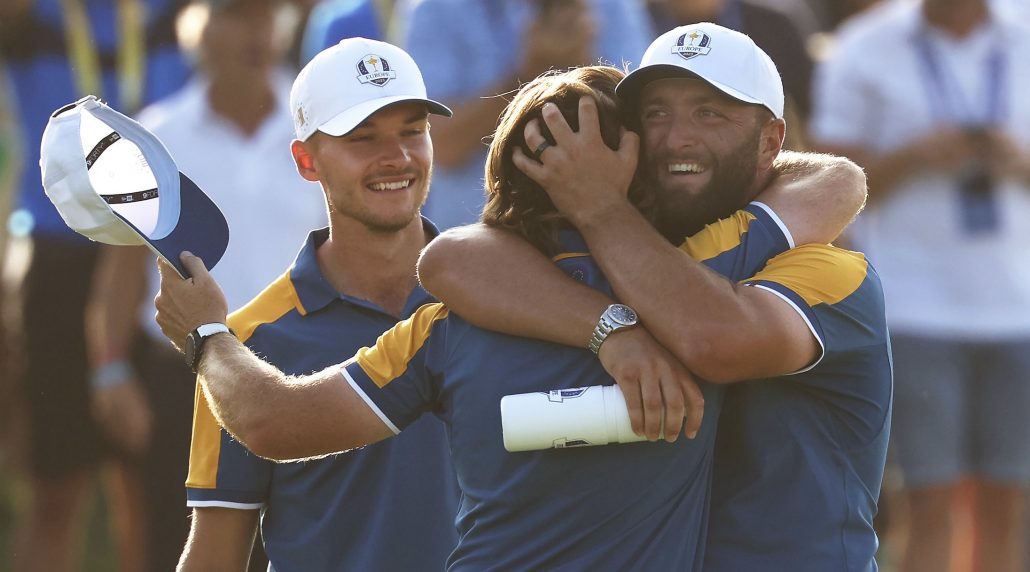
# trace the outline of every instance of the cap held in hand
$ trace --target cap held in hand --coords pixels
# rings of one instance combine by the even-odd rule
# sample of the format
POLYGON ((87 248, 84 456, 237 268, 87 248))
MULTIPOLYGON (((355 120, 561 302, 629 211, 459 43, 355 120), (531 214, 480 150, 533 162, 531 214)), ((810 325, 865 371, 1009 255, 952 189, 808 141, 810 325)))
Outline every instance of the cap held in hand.
POLYGON ((199 187, 179 171, 171 155, 158 138, 138 123, 109 107, 91 95, 56 111, 51 117, 42 137, 40 165, 44 190, 70 228, 94 241, 115 245, 146 245, 185 277, 189 275, 179 258, 180 252, 188 250, 200 257, 209 269, 224 255, 230 230, 221 211, 199 187))

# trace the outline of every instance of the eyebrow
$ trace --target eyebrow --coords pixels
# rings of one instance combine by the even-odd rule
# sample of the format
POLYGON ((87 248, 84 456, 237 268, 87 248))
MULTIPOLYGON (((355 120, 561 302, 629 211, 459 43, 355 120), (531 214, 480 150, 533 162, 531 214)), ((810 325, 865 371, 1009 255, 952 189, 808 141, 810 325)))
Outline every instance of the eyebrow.
MULTIPOLYGON (((428 110, 424 110, 415 112, 407 117, 404 122, 408 124, 424 121, 428 120, 429 115, 428 110)), ((371 118, 367 118, 355 126, 350 132, 372 127, 372 123, 371 118)))

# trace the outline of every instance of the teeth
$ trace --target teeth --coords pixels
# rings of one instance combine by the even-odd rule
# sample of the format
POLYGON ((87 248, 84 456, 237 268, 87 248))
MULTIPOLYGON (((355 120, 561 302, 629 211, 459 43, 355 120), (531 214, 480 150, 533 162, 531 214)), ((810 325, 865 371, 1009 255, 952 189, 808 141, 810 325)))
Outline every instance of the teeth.
POLYGON ((700 163, 694 162, 682 162, 680 163, 673 163, 669 164, 669 172, 674 173, 702 173, 705 169, 700 163))
POLYGON ((410 183, 410 180, 405 180, 403 181, 387 183, 374 183, 370 186, 373 190, 377 191, 392 190, 398 190, 403 189, 408 187, 410 183))

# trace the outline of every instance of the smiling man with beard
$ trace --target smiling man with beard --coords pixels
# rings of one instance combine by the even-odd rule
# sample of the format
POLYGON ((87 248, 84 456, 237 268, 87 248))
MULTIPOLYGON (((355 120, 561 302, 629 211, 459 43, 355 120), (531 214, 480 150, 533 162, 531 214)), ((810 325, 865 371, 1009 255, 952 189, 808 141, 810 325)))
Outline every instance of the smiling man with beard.
MULTIPOLYGON (((783 169, 775 167, 785 133, 782 84, 772 61, 745 35, 708 23, 679 27, 659 37, 643 56, 641 67, 622 80, 617 92, 641 134, 626 133, 617 152, 604 147, 596 130, 596 107, 587 99, 581 101, 578 132, 568 125, 554 107, 542 110, 548 136, 539 124, 527 127, 526 142, 534 157, 515 151, 515 164, 545 188, 557 208, 580 231, 619 300, 635 309, 646 329, 696 375, 714 384, 728 384, 718 428, 705 570, 876 570, 877 536, 872 528, 889 435, 892 383, 882 290, 875 271, 862 254, 838 249, 817 238, 840 205, 832 193, 809 193, 816 215, 784 200, 784 192, 761 192, 783 169), (748 279, 733 283, 697 262, 733 250, 752 230, 737 211, 757 199, 779 216, 787 242, 793 245, 748 279), (658 232, 625 199, 642 143, 643 175, 657 195, 658 232), (673 246, 692 233, 714 239, 715 251, 702 253, 673 246)), ((482 226, 440 236, 422 256, 419 273, 424 285, 453 310, 481 327, 582 347, 626 334, 610 331, 609 298, 553 271, 550 263, 512 235, 482 226)), ((643 398, 645 420, 661 411, 660 400, 643 398)))

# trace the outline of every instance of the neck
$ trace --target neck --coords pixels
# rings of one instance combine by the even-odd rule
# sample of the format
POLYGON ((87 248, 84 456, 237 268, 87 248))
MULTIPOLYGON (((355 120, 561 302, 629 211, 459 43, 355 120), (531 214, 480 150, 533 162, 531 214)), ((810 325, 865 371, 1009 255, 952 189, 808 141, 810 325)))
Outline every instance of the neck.
POLYGON ((276 103, 274 94, 268 81, 258 82, 242 82, 216 78, 211 83, 208 90, 208 101, 214 111, 220 116, 226 119, 248 136, 253 135, 268 115, 272 113, 276 103))
POLYGON ((963 38, 969 34, 988 19, 989 13, 986 3, 981 0, 924 0, 923 7, 923 16, 929 24, 957 38, 963 38))
POLYGON ((408 298, 417 284, 416 269, 417 258, 428 241, 420 217, 415 217, 411 224, 399 231, 391 232, 374 231, 350 219, 343 220, 339 215, 332 214, 330 224, 330 238, 317 250, 317 258, 323 274, 329 282, 338 292, 373 302, 395 317, 400 317, 408 298))

